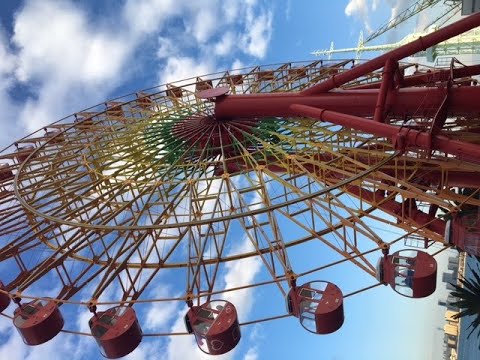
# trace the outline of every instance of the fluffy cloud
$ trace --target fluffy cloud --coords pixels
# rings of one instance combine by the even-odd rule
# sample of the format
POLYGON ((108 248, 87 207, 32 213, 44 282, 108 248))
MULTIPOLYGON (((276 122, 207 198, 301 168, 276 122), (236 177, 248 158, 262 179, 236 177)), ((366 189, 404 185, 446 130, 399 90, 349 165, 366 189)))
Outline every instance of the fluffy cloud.
POLYGON ((229 67, 231 57, 245 59, 249 57, 263 58, 266 54, 272 31, 273 12, 262 2, 246 0, 242 1, 228 1, 210 0, 200 3, 183 0, 129 0, 121 7, 108 12, 105 17, 93 18, 80 4, 69 1, 49 0, 27 0, 17 13, 13 24, 12 49, 8 45, 8 41, 0 32, 0 77, 2 81, 0 85, 0 104, 7 119, 16 118, 17 127, 8 126, 9 132, 2 140, 10 139, 23 128, 29 132, 37 129, 75 111, 102 101, 129 77, 128 71, 139 67, 135 57, 140 52, 148 52, 141 44, 154 36, 158 39, 156 51, 158 64, 157 79, 163 81, 172 81, 229 67), (16 86, 22 86, 26 91, 22 98, 23 106, 18 106, 9 96, 9 91, 16 86))
POLYGON ((255 12, 253 7, 247 7, 245 32, 242 38, 242 43, 249 55, 259 58, 265 57, 269 42, 271 37, 273 14, 271 10, 264 9, 259 13, 255 12))
POLYGON ((74 6, 66 2, 47 1, 43 2, 34 1, 28 3, 16 18, 13 41, 20 50, 18 54, 19 65, 17 69, 17 76, 20 81, 36 80, 45 81, 52 76, 67 81, 88 83, 101 81, 111 78, 118 73, 127 53, 128 46, 124 45, 121 40, 110 33, 97 28, 96 24, 89 23, 86 14, 74 6))
POLYGON ((257 356, 259 356, 256 349, 254 348, 250 348, 245 355, 244 360, 256 360, 260 357, 257 356))
MULTIPOLYGON (((146 330, 165 331, 165 327, 169 324, 177 312, 177 304, 173 302, 156 302, 151 305, 148 310, 144 319, 143 328, 146 330)), ((171 297, 171 293, 172 289, 168 285, 162 284, 153 291, 153 298, 160 298, 171 297)))
POLYGON ((134 45, 128 35, 126 40, 118 34, 90 20, 84 11, 70 2, 49 1, 29 1, 17 14, 14 25, 13 43, 18 50, 15 55, 17 66, 15 72, 15 79, 27 86, 33 83, 34 96, 28 96, 18 117, 21 124, 29 130, 35 130, 75 110, 80 109, 98 101, 120 83, 119 73, 125 65, 134 45), (87 95, 80 98, 79 94, 87 95))
POLYGON ((414 3, 414 0, 350 0, 346 6, 344 11, 347 16, 355 17, 361 21, 368 32, 373 32, 371 24, 371 11, 376 11, 382 4, 390 8, 390 17, 389 21, 395 18, 402 11, 414 3))
POLYGON ((159 82, 181 80, 183 76, 203 75, 202 69, 210 72, 229 68, 231 57, 246 59, 251 58, 264 58, 267 53, 273 30, 273 11, 262 2, 248 0, 223 2, 216 0, 208 0, 199 4, 179 0, 176 4, 177 8, 182 8, 182 17, 183 31, 174 31, 170 28, 164 30, 169 34, 168 41, 164 36, 158 39, 159 49, 158 58, 164 61, 159 72, 159 82), (182 69, 182 67, 191 65, 194 67, 182 69))
POLYGON ((228 55, 228 53, 233 49, 236 40, 235 35, 233 32, 227 31, 221 38, 219 42, 215 44, 214 50, 216 55, 223 56, 228 55))
POLYGON ((186 79, 200 75, 211 73, 215 69, 212 62, 207 60, 203 62, 192 57, 169 57, 164 67, 159 74, 159 83, 167 83, 179 80, 186 79))
MULTIPOLYGON (((363 23, 367 31, 372 31, 369 22, 369 8, 367 4, 367 0, 350 0, 345 9, 345 14, 348 16, 353 16, 359 18, 363 23)), ((376 7, 376 2, 375 5, 376 7)))
POLYGON ((9 48, 7 38, 0 27, 0 107, 2 110, 2 115, 0 118, 0 126, 3 130, 0 134, 0 145, 7 143, 18 134, 21 130, 17 123, 12 121, 20 110, 20 105, 15 102, 12 98, 10 92, 15 84, 15 77, 14 73, 16 65, 17 59, 9 48))
POLYGON ((166 20, 170 17, 181 14, 183 7, 183 1, 169 0, 127 0, 122 10, 122 16, 128 27, 129 32, 136 35, 147 34, 158 31, 166 20))

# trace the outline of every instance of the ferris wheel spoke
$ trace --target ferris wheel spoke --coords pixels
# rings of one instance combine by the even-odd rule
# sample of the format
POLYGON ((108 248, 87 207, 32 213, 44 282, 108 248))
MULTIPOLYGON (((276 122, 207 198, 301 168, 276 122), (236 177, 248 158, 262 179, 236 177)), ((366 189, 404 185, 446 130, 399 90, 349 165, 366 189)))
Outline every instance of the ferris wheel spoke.
POLYGON ((221 225, 217 224, 217 229, 213 229, 213 225, 209 225, 206 229, 200 229, 205 226, 197 226, 197 230, 195 233, 190 228, 189 254, 190 252, 187 275, 187 295, 197 299, 197 302, 200 303, 202 297, 206 297, 206 301, 209 301, 212 293, 214 291, 216 278, 219 272, 222 256, 225 246, 229 229, 229 220, 221 225), (200 240, 195 241, 196 237, 200 240), (204 260, 209 260, 208 263, 204 260))
MULTIPOLYGON (((187 274, 187 292, 188 296, 196 296, 199 302, 201 297, 206 295, 208 300, 213 290, 226 242, 227 234, 229 230, 230 220, 226 220, 217 222, 206 225, 198 225, 189 228, 188 239, 188 246, 189 256, 187 274)), ((226 214, 230 213, 233 203, 231 198, 223 200, 225 194, 229 193, 223 190, 227 185, 225 179, 208 179, 204 185, 199 189, 199 185, 190 187, 190 206, 189 213, 192 218, 202 217, 217 213, 226 214), (227 207, 230 202, 229 208, 223 208, 222 203, 224 201, 227 207)))
MULTIPOLYGON (((93 295, 93 299, 97 299, 107 286, 112 283, 115 279, 119 277, 121 273, 125 268, 128 273, 128 263, 132 256, 134 256, 136 252, 143 242, 146 235, 144 234, 130 246, 127 246, 125 241, 114 256, 109 264, 110 271, 106 271, 95 291, 93 295), (122 255, 123 260, 118 261, 122 255)), ((184 199, 187 199, 188 185, 184 183, 183 190, 176 192, 170 200, 169 205, 165 208, 152 225, 154 225, 165 221, 165 215, 169 215, 170 210, 176 208, 177 204, 181 203, 184 199)), ((184 235, 176 241, 175 249, 184 235)), ((178 215, 174 210, 173 215, 174 217, 178 215)), ((173 254, 170 251, 169 255, 173 254)), ((138 293, 139 289, 135 290, 138 293)), ((135 296, 139 296, 139 294, 135 295, 135 296)))
MULTIPOLYGON (((237 218, 244 232, 244 235, 250 242, 254 250, 261 259, 270 276, 274 279, 284 275, 291 270, 290 265, 284 243, 281 238, 274 238, 279 235, 278 228, 275 217, 267 212, 268 221, 261 221, 257 215, 253 215, 246 217, 237 218)), ((228 182, 229 189, 232 193, 237 194, 236 201, 238 204, 236 211, 241 211, 250 207, 248 203, 244 198, 241 192, 232 181, 228 182)), ((265 202, 267 192, 266 187, 267 185, 260 180, 263 175, 259 174, 259 185, 257 188, 257 195, 261 203, 265 202)), ((277 286, 283 295, 287 294, 280 283, 277 283, 277 286)))

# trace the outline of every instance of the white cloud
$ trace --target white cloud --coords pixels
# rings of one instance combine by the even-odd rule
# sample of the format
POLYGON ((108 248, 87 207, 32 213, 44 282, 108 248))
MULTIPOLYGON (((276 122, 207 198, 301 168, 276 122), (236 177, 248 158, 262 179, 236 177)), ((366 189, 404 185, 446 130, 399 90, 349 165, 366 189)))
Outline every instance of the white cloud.
POLYGON ((391 15, 389 21, 397 17, 400 12, 404 10, 409 6, 413 4, 413 0, 386 0, 389 6, 390 4, 391 8, 391 15))
MULTIPOLYGON (((174 302, 154 302, 149 308, 143 320, 142 327, 146 330, 150 330, 163 331, 171 321, 177 312, 177 304, 174 302)), ((168 285, 162 284, 157 287, 153 293, 153 297, 158 299, 160 298, 171 297, 171 289, 168 285)))
POLYGON ((348 16, 352 16, 360 19, 363 23, 367 31, 371 32, 372 30, 369 23, 369 8, 367 4, 367 0, 350 0, 345 9, 345 14, 348 16))
POLYGON ((244 360, 256 360, 260 357, 259 356, 258 352, 256 348, 250 348, 247 352, 244 357, 244 360))
POLYGON ((166 59, 179 53, 179 46, 172 41, 172 39, 166 37, 160 36, 158 39, 158 44, 157 57, 160 59, 166 59))
MULTIPOLYGON (((19 360, 39 360, 48 359, 57 360, 68 358, 74 360, 85 358, 85 352, 79 350, 77 337, 74 335, 61 333, 51 340, 46 343, 32 347, 24 344, 21 337, 16 331, 12 324, 11 329, 5 337, 6 341, 3 345, 0 346, 0 359, 19 360)), ((85 348, 80 349, 85 351, 85 348)))
POLYGON ((236 69, 241 69, 247 66, 241 61, 242 60, 237 59, 236 58, 232 64, 231 69, 235 70, 236 69))
POLYGON ((15 70, 17 59, 13 52, 9 48, 6 37, 1 28, 0 29, 0 108, 2 112, 2 116, 0 118, 0 125, 2 129, 0 136, 0 145, 9 142, 19 131, 18 124, 12 120, 19 111, 19 105, 15 104, 10 96, 9 92, 14 84, 15 80, 14 72, 15 70))
MULTIPOLYGON (((260 271, 262 264, 260 257, 252 257, 228 263, 226 266, 226 273, 224 277, 225 284, 225 288, 233 288, 252 283, 255 277, 260 271)), ((239 318, 245 320, 248 316, 252 308, 254 302, 254 298, 252 289, 245 289, 237 291, 225 293, 223 297, 226 300, 234 304, 237 310, 239 318)), ((249 239, 244 239, 239 248, 233 249, 232 253, 240 253, 247 252, 252 250, 252 245, 249 239)))
POLYGON ((245 32, 242 37, 242 43, 247 54, 259 58, 265 57, 271 37, 272 33, 273 12, 271 10, 263 9, 258 13, 254 13, 253 7, 248 7, 247 10, 245 32))
POLYGON ((19 65, 17 69, 17 76, 20 81, 35 80, 46 81, 53 76, 64 81, 81 82, 102 81, 110 78, 116 74, 124 61, 129 49, 129 44, 124 42, 107 31, 97 28, 89 22, 86 14, 80 9, 67 2, 48 1, 30 1, 16 18, 13 41, 20 50, 18 55, 19 65))
MULTIPOLYGON (((8 339, 0 348, 0 359, 19 360, 25 360, 27 352, 27 348, 24 344, 19 334, 14 334, 13 325, 8 334, 2 334, 2 337, 8 339)), ((6 319, 2 319, 3 322, 6 319)))
POLYGON ((216 9, 216 5, 211 7, 201 7, 195 15, 192 23, 192 27, 191 31, 199 44, 202 44, 208 41, 218 28, 217 22, 218 16, 216 9))
POLYGON ((18 12, 14 25, 13 41, 18 50, 17 59, 16 78, 22 82, 33 81, 36 85, 35 96, 28 99, 19 115, 20 122, 29 130, 35 130, 75 110, 99 101, 98 96, 104 96, 122 80, 117 77, 134 46, 130 39, 126 40, 106 29, 100 28, 90 22, 86 13, 69 2, 60 2, 53 0, 45 1, 30 1, 18 12), (80 98, 81 93, 89 95, 80 98))
POLYGON ((223 13, 223 17, 227 23, 231 23, 232 22, 238 17, 240 9, 241 2, 237 0, 227 0, 223 1, 221 6, 223 13))
POLYGON ((231 33, 230 31, 224 34, 218 43, 216 43, 214 48, 215 52, 216 55, 223 56, 228 55, 232 50, 235 44, 235 36, 232 31, 231 33))
POLYGON ((122 10, 122 14, 125 21, 128 25, 130 32, 137 34, 135 35, 148 34, 159 30, 166 19, 172 16, 181 14, 183 9, 183 5, 181 0, 127 0, 122 10))
POLYGON ((170 57, 167 61, 165 67, 160 71, 159 76, 159 83, 161 84, 189 78, 210 73, 214 71, 214 66, 207 58, 207 62, 201 62, 192 57, 170 57))
POLYGON ((0 63, 0 76, 5 76, 14 71, 16 60, 15 56, 9 51, 5 37, 4 33, 2 32, 0 27, 0 57, 2 60, 0 63))
MULTIPOLYGON (((395 18, 398 14, 409 6, 413 4, 414 0, 350 0, 346 6, 344 11, 347 16, 356 18, 360 20, 363 24, 366 30, 370 33, 374 31, 371 24, 371 11, 376 11, 381 6, 387 6, 391 8, 389 21, 395 18)), ((385 21, 378 25, 383 25, 386 21, 385 21)))

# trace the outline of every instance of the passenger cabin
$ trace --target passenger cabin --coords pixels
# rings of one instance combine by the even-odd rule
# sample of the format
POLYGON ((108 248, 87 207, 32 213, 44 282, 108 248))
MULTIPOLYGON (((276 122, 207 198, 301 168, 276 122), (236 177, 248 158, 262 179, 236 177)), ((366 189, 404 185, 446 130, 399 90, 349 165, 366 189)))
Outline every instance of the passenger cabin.
POLYGON ((407 249, 398 251, 393 254, 381 258, 378 265, 377 274, 378 280, 386 284, 390 284, 394 291, 404 296, 412 298, 422 298, 430 295, 436 290, 436 284, 437 264, 435 258, 430 254, 417 250, 407 249))
POLYGON ((82 113, 78 113, 74 116, 76 117, 75 122, 75 127, 79 130, 83 131, 87 131, 92 129, 94 125, 93 122, 93 117, 97 115, 97 113, 93 112, 80 112, 82 113))
POLYGON ((17 329, 22 337, 25 344, 30 345, 37 345, 45 343, 57 335, 62 329, 64 325, 64 320, 56 302, 52 300, 42 300, 38 299, 25 304, 21 304, 14 312, 13 321, 14 325, 17 329))
POLYGON ((64 137, 63 132, 62 134, 60 130, 46 130, 45 128, 46 133, 44 137, 47 138, 47 141, 52 144, 61 143, 64 141, 64 137))
POLYGON ((17 147, 17 151, 15 153, 15 159, 16 157, 18 163, 22 163, 34 152, 35 148, 33 145, 24 145, 26 146, 21 146, 17 147))
POLYGON ((204 80, 198 77, 197 76, 195 87, 195 91, 198 92, 210 89, 214 88, 213 87, 213 85, 212 80, 204 80))
POLYGON ((173 98, 180 98, 183 96, 183 92, 182 88, 167 84, 167 88, 166 93, 167 96, 173 98))
POLYGON ((447 222, 445 237, 446 241, 473 256, 480 256, 480 212, 478 208, 474 209, 471 209, 467 211, 463 210, 447 222))
POLYGON ((1 280, 0 282, 0 290, 3 292, 0 292, 0 312, 3 312, 9 305, 11 301, 10 297, 8 294, 8 293, 2 291, 7 291, 6 287, 5 286, 1 280))
POLYGON ((122 357, 135 350, 142 340, 142 330, 140 326, 133 307, 119 306, 109 309, 103 312, 96 313, 89 321, 89 326, 92 334, 96 340, 104 357, 112 359, 122 357))
POLYGON ((198 347, 205 353, 212 355, 218 355, 223 354, 233 349, 238 343, 241 336, 237 313, 234 305, 227 301, 221 300, 214 300, 199 306, 192 306, 185 316, 185 323, 188 333, 194 333, 198 347))
POLYGON ((270 81, 275 79, 275 72, 272 70, 269 70, 265 71, 260 71, 256 73, 257 81, 270 81))
POLYGON ((226 82, 232 86, 240 85, 243 84, 243 76, 241 75, 230 75, 226 77, 226 82))
POLYGON ((120 102, 107 102, 106 104, 107 109, 105 114, 109 117, 118 118, 124 118, 125 116, 124 111, 122 107, 123 104, 120 102))
POLYGON ((5 182, 14 178, 14 175, 11 166, 7 163, 0 163, 0 182, 5 182))
POLYGON ((140 93, 136 93, 137 99, 137 103, 141 108, 146 109, 150 109, 154 104, 153 100, 151 99, 150 95, 147 94, 142 92, 138 92, 140 93))
POLYGON ((312 281, 296 287, 292 288, 287 296, 287 308, 288 312, 298 318, 301 324, 307 331, 317 334, 327 334, 332 333, 339 329, 343 324, 344 320, 343 301, 343 295, 341 291, 335 284, 324 281, 312 281))

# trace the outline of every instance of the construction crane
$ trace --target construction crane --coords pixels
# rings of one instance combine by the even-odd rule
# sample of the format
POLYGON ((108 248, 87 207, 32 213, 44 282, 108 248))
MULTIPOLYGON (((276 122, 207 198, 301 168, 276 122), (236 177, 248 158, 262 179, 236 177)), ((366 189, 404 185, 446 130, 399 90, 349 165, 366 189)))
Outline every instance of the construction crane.
MULTIPOLYGON (((419 0, 409 7, 400 13, 394 18, 390 20, 368 36, 364 41, 364 45, 391 29, 396 27, 402 23, 426 9, 434 6, 443 0, 419 0)), ((445 17, 449 18, 455 14, 460 10, 461 6, 461 0, 444 0, 444 4, 447 5, 447 11, 443 12, 433 23, 445 17)), ((427 25, 427 29, 428 28, 431 24, 427 25)))
MULTIPOLYGON (((435 46, 414 55, 415 56, 426 56, 428 62, 434 62, 438 56, 456 56, 462 54, 480 54, 480 29, 476 28, 458 36, 440 43, 435 46)), ((438 27, 432 26, 427 31, 411 33, 398 42, 378 45, 364 46, 361 35, 357 47, 338 49, 333 49, 333 43, 330 49, 322 50, 318 50, 312 53, 317 56, 326 55, 329 59, 333 54, 340 53, 348 53, 355 52, 358 58, 362 52, 385 51, 394 49, 411 42, 430 33, 435 31, 438 27)))
MULTIPOLYGON (((428 24, 424 27, 422 31, 408 35, 401 40, 395 43, 377 45, 365 46, 368 43, 391 29, 396 27, 426 9, 434 6, 441 2, 442 0, 419 0, 382 26, 365 38, 361 30, 359 39, 356 47, 340 49, 334 49, 334 44, 332 41, 329 49, 316 50, 310 53, 315 56, 327 55, 329 60, 334 53, 344 53, 355 52, 358 60, 363 52, 376 51, 386 51, 398 47, 416 39, 420 36, 439 28, 454 16, 461 11, 462 0, 443 0, 444 10, 428 24)), ((477 53, 478 44, 474 40, 473 44, 465 39, 461 44, 468 44, 469 49, 468 53, 477 53)), ((448 51, 442 51, 448 54, 457 54, 460 52, 455 50, 449 44, 448 51)), ((438 48, 441 54, 443 45, 438 48)), ((433 52, 431 58, 434 59, 433 52)))

